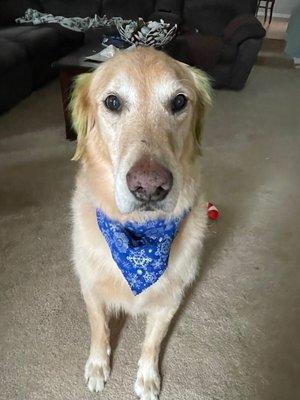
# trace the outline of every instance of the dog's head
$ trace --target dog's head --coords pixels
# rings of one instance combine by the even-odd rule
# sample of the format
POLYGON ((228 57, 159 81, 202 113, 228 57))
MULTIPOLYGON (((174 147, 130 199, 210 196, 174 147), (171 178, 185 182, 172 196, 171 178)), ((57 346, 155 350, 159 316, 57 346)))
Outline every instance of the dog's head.
POLYGON ((181 196, 192 197, 195 190, 192 186, 197 178, 192 176, 198 159, 200 138, 205 107, 210 101, 208 80, 205 74, 174 60, 162 52, 149 48, 139 48, 132 51, 122 52, 103 64, 91 74, 84 74, 77 79, 73 93, 71 104, 73 123, 78 135, 78 142, 74 160, 82 157, 85 165, 94 170, 94 175, 106 174, 107 184, 105 190, 111 191, 109 197, 106 192, 106 198, 115 203, 122 214, 138 210, 147 211, 161 210, 167 212, 173 212, 181 196))

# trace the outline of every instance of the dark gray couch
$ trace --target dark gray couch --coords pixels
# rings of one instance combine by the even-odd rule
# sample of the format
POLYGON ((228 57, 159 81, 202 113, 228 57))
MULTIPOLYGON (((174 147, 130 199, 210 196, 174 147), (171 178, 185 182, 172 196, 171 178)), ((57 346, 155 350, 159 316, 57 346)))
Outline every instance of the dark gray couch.
POLYGON ((0 112, 7 110, 55 75, 56 71, 51 68, 52 62, 83 44, 84 34, 68 30, 56 24, 48 24, 37 26, 16 25, 15 18, 22 16, 28 7, 56 15, 87 17, 96 15, 119 16, 127 18, 163 19, 176 23, 180 26, 179 34, 165 50, 175 58, 205 70, 214 78, 214 86, 235 89, 241 89, 244 85, 255 61, 265 32, 254 16, 257 0, 83 0, 0 0, 0 112))
POLYGON ((85 36, 81 33, 71 31, 63 28, 59 25, 54 24, 35 26, 27 26, 15 24, 15 18, 24 14, 25 10, 29 7, 44 11, 40 1, 34 0, 0 0, 0 112, 5 111, 56 75, 56 71, 51 68, 51 63, 66 54, 82 44, 85 36))
MULTIPOLYGON (((255 62, 265 34, 265 30, 255 16, 257 0, 185 0, 183 4, 180 34, 170 43, 167 49, 170 55, 184 62, 205 70, 213 79, 213 87, 218 88, 225 88, 239 90, 243 88, 255 62)), ((172 4, 174 0, 158 0, 157 8, 167 8, 168 4, 172 4)), ((176 0, 177 7, 173 10, 176 13, 181 2, 176 0)), ((164 12, 157 14, 163 17, 164 12)))

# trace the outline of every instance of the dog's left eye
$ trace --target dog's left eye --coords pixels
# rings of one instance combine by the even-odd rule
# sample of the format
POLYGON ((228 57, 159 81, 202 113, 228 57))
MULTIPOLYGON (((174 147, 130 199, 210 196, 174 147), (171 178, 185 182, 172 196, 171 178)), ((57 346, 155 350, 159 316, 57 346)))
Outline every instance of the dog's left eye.
POLYGON ((109 95, 104 101, 104 103, 107 109, 108 109, 111 111, 119 111, 121 108, 121 101, 117 96, 113 95, 109 95))
POLYGON ((187 99, 185 95, 183 94, 179 94, 172 100, 171 105, 171 107, 172 113, 176 113, 184 109, 187 103, 187 99))

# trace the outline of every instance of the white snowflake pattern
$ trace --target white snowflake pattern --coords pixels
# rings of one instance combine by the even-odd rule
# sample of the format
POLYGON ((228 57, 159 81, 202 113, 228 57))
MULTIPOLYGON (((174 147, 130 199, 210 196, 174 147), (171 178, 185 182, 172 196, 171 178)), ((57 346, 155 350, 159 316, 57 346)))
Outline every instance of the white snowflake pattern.
POLYGON ((111 237, 109 235, 107 231, 103 230, 102 229, 102 234, 103 234, 106 240, 109 245, 110 247, 112 242, 111 240, 111 237))
POLYGON ((146 271, 143 277, 146 282, 151 284, 155 282, 156 280, 156 276, 154 272, 146 271))
POLYGON ((152 228, 156 226, 157 222, 153 220, 150 220, 146 222, 146 225, 147 229, 150 228, 152 228))
POLYGON ((161 227, 157 227, 159 228, 151 228, 146 230, 145 233, 146 236, 154 240, 157 239, 163 235, 164 231, 165 230, 161 227))
POLYGON ((170 248, 172 241, 170 237, 166 235, 162 238, 159 239, 163 239, 158 241, 161 243, 159 243, 157 251, 156 250, 155 255, 162 255, 164 256, 169 254, 170 248))
POLYGON ((163 267, 163 263, 161 259, 155 259, 157 260, 153 260, 152 265, 153 269, 156 270, 161 270, 163 267))
POLYGON ((108 229, 110 229, 110 231, 114 233, 116 232, 120 232, 120 229, 118 225, 117 224, 109 223, 108 225, 108 229))
POLYGON ((140 277, 136 274, 132 273, 128 273, 127 278, 126 278, 130 286, 136 288, 134 289, 138 289, 141 288, 142 284, 140 277))
POLYGON ((174 226, 173 222, 168 222, 170 223, 166 223, 165 228, 166 231, 171 231, 174 227, 174 226))
POLYGON ((152 260, 152 259, 145 254, 145 250, 144 249, 137 251, 133 252, 125 258, 129 261, 131 261, 134 266, 138 268, 142 268, 147 266, 152 260))
POLYGON ((113 239, 114 237, 114 242, 116 246, 121 253, 126 253, 126 252, 128 248, 128 239, 126 235, 122 232, 120 232, 116 231, 114 234, 113 239))
POLYGON ((114 252, 113 254, 112 252, 112 256, 115 262, 118 266, 122 263, 122 259, 120 258, 120 254, 118 252, 114 252))

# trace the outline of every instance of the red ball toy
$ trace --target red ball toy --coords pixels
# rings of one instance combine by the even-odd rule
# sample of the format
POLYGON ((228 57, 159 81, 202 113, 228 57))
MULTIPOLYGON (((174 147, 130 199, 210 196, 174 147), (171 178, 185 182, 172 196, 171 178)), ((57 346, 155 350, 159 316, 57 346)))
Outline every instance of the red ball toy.
POLYGON ((218 209, 216 208, 214 204, 209 202, 207 205, 207 209, 208 217, 212 220, 216 220, 218 219, 220 214, 218 209))

